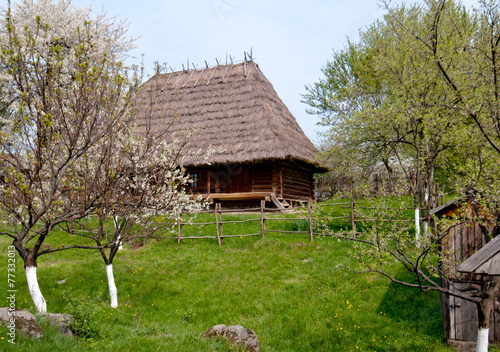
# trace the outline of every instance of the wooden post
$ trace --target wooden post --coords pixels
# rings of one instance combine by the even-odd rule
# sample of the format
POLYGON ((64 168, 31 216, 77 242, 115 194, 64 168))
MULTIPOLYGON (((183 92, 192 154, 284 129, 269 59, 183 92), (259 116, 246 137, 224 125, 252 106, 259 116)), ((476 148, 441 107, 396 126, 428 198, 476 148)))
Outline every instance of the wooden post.
POLYGON ((218 207, 219 203, 217 203, 215 204, 214 215, 215 213, 216 230, 217 240, 220 247, 221 245, 221 240, 219 230, 219 224, 218 211, 218 207))
POLYGON ((352 198, 351 201, 351 222, 352 226, 353 236, 356 236, 356 228, 355 211, 355 205, 354 198, 352 198))
POLYGON ((179 246, 181 242, 182 230, 182 216, 183 215, 179 216, 178 223, 178 244, 179 246))
POLYGON ((261 200, 261 233, 263 239, 265 236, 265 200, 261 200))
POLYGON ((218 212, 219 220, 219 228, 220 238, 221 246, 223 243, 223 232, 222 215, 222 204, 220 203, 218 204, 219 208, 218 212))
POLYGON ((308 206, 309 220, 309 227, 310 237, 310 241, 313 242, 313 233, 312 216, 312 207, 311 202, 308 202, 308 206))

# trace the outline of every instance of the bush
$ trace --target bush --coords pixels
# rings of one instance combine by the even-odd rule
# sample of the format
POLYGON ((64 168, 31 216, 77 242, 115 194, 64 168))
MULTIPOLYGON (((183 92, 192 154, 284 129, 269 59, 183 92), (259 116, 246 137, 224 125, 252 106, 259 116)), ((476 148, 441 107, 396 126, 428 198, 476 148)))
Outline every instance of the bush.
POLYGON ((98 304, 96 302, 89 300, 88 301, 84 300, 70 299, 67 310, 69 314, 73 314, 73 320, 70 327, 77 336, 82 339, 87 339, 98 338, 100 335, 100 325, 97 320, 97 316, 99 308, 98 304))

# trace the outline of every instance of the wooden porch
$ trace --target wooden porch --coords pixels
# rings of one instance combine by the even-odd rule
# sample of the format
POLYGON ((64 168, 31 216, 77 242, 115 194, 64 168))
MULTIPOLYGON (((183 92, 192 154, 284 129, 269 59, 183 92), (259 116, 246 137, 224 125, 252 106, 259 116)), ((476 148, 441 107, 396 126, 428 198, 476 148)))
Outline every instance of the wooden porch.
MULTIPOLYGON (((207 200, 214 202, 233 201, 251 201, 264 200, 267 202, 272 202, 278 209, 282 210, 286 210, 292 207, 291 200, 288 201, 282 198, 278 198, 273 192, 239 192, 235 193, 218 193, 202 194, 202 197, 207 200)), ((313 199, 302 198, 304 199, 296 199, 295 201, 311 202, 313 199)))

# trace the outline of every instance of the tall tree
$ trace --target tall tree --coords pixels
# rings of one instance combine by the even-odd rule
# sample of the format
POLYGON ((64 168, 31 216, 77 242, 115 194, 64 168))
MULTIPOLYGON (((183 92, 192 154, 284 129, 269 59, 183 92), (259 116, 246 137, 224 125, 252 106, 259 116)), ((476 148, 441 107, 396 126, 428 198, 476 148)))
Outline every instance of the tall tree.
MULTIPOLYGON (((497 235, 500 224, 500 188, 498 184, 500 159, 500 105, 498 104, 500 71, 499 61, 500 37, 500 9, 497 1, 481 0, 479 8, 472 13, 463 12, 458 16, 452 0, 427 1, 430 21, 425 33, 420 33, 405 24, 405 14, 386 4, 389 14, 389 20, 396 29, 406 35, 408 45, 418 45, 422 48, 421 53, 428 65, 440 72, 439 79, 446 88, 446 93, 453 98, 448 101, 434 101, 436 107, 450 109, 465 117, 465 123, 472 128, 475 140, 468 140, 467 148, 480 148, 476 154, 478 158, 477 163, 463 163, 461 168, 465 170, 465 177, 461 182, 475 190, 469 194, 482 228, 486 243, 492 237, 497 235)), ((482 293, 477 303, 479 323, 477 351, 488 351, 489 317, 492 304, 500 288, 500 281, 493 279, 488 290, 482 293)))
MULTIPOLYGON (((306 87, 308 93, 304 95, 304 101, 313 108, 307 112, 320 115, 323 123, 331 128, 324 136, 326 145, 332 148, 331 154, 346 160, 352 160, 352 155, 361 155, 365 167, 379 163, 385 165, 389 175, 397 169, 403 174, 414 197, 416 208, 427 208, 427 213, 436 203, 434 188, 436 171, 446 164, 448 154, 464 143, 458 132, 466 129, 461 115, 449 107, 454 99, 440 79, 439 71, 427 62, 426 57, 421 55, 423 48, 418 43, 408 47, 409 34, 395 27, 387 19, 375 23, 360 33, 360 43, 348 43, 345 49, 335 53, 332 61, 327 63, 323 71, 325 78, 314 84, 306 87), (436 98, 444 103, 440 105, 435 104, 436 98)), ((404 17, 404 25, 420 33, 426 31, 430 18, 420 11, 419 5, 402 10, 410 15, 404 17)), ((459 8, 454 8, 457 16, 461 15, 459 8)))
MULTIPOLYGON (((478 221, 482 224, 485 241, 498 234, 500 225, 499 157, 500 127, 498 98, 500 27, 500 10, 496 1, 480 1, 480 7, 473 12, 468 12, 462 5, 451 0, 429 0, 420 5, 391 5, 390 1, 384 2, 388 14, 381 20, 360 33, 360 42, 335 56, 348 60, 347 70, 330 62, 324 71, 327 78, 307 88, 306 102, 332 127, 332 132, 353 149, 381 159, 385 156, 394 156, 398 161, 409 160, 417 176, 412 186, 415 197, 415 205, 422 205, 428 196, 427 209, 433 206, 431 187, 437 175, 447 182, 454 182, 461 190, 474 189, 468 193, 478 221), (359 55, 349 55, 354 49, 359 55)), ((440 248, 441 241, 447 235, 446 231, 427 232, 416 241, 395 224, 378 224, 361 238, 342 237, 359 243, 358 258, 367 270, 380 273, 391 278, 394 282, 420 288, 424 291, 435 290, 460 297, 477 303, 480 323, 479 330, 478 351, 486 351, 488 342, 489 308, 500 287, 499 280, 493 280, 485 290, 451 291, 435 282, 433 273, 446 280, 446 276, 435 263, 437 257, 444 266, 445 257, 440 248), (389 267, 397 262, 414 275, 416 282, 398 280, 389 274, 389 267)))

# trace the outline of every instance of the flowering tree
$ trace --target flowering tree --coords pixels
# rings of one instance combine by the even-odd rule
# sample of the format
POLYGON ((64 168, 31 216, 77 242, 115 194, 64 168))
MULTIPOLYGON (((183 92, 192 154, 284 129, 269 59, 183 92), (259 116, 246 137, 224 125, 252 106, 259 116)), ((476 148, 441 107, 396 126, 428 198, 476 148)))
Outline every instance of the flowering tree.
POLYGON ((41 255, 72 248, 98 249, 106 264, 112 307, 117 307, 117 292, 111 264, 121 243, 144 237, 161 237, 161 230, 173 224, 183 211, 194 212, 202 208, 200 201, 183 191, 189 179, 177 165, 177 159, 190 134, 164 139, 169 128, 153 128, 147 116, 137 116, 132 107, 132 97, 140 82, 134 77, 129 77, 121 61, 133 44, 133 39, 125 39, 126 25, 100 15, 91 19, 89 9, 75 9, 65 0, 54 3, 46 0, 36 3, 26 0, 14 8, 5 10, 2 19, 4 27, 0 39, 3 78, 11 94, 5 128, 0 133, 0 163, 3 181, 0 188, 0 207, 5 219, 1 226, 1 234, 13 238, 13 244, 24 260, 29 290, 39 312, 46 312, 46 305, 36 277, 37 258, 41 255), (45 241, 56 227, 66 229, 68 240, 51 247, 45 241), (79 235, 89 240, 76 245, 70 241, 71 235, 79 235), (116 223, 110 235, 107 227, 110 222, 116 223))
POLYGON ((78 204, 86 203, 88 194, 100 194, 99 201, 93 204, 92 217, 78 219, 72 222, 70 227, 67 223, 65 231, 71 234, 82 236, 90 240, 98 248, 106 266, 111 303, 111 307, 116 308, 118 304, 117 293, 113 272, 113 260, 121 244, 139 239, 150 238, 161 239, 176 222, 183 212, 196 213, 207 203, 201 202, 201 197, 194 197, 184 191, 190 179, 178 166, 177 159, 187 140, 188 136, 183 137, 179 142, 167 142, 157 134, 153 136, 150 132, 142 133, 136 128, 129 129, 125 128, 115 140, 109 138, 103 139, 95 148, 95 152, 104 156, 96 159, 88 154, 80 164, 81 168, 75 177, 86 186, 81 188, 82 192, 77 192, 73 194, 78 204))
POLYGON ((125 38, 126 27, 102 15, 91 19, 89 10, 74 9, 67 0, 56 2, 41 0, 36 3, 27 0, 3 10, 1 18, 0 53, 2 80, 7 83, 13 97, 6 124, 0 132, 0 165, 1 169, 0 208, 2 213, 1 234, 11 237, 14 245, 24 262, 30 293, 39 312, 46 312, 46 303, 40 291, 36 275, 37 259, 40 255, 58 250, 80 247, 76 245, 63 245, 49 249, 42 247, 53 229, 59 224, 89 216, 106 194, 92 191, 78 176, 82 169, 82 162, 90 162, 89 154, 99 160, 104 154, 95 152, 103 140, 117 136, 127 125, 130 115, 129 106, 130 94, 135 88, 136 82, 128 77, 124 67, 120 61, 133 45, 133 40, 125 38), (86 198, 78 195, 86 191, 86 198))

